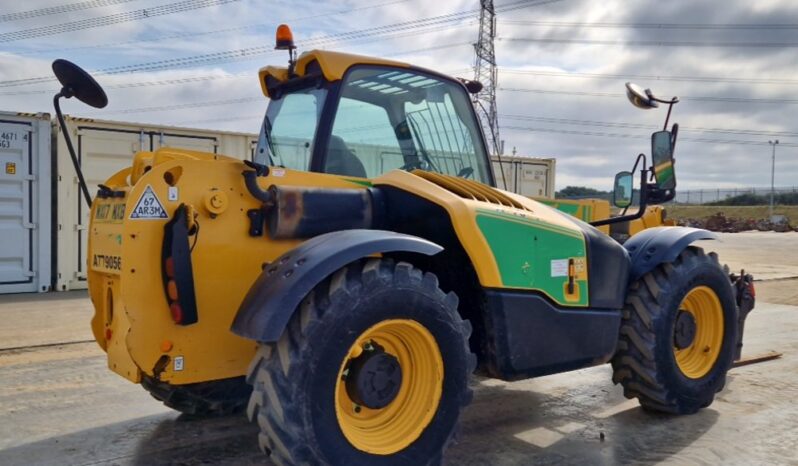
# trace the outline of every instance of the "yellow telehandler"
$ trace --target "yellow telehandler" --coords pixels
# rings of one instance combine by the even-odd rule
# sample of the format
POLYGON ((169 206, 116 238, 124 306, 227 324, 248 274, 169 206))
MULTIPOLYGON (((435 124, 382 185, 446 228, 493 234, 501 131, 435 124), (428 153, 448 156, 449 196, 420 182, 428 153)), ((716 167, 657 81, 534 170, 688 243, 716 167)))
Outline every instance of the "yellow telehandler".
MULTIPOLYGON (((400 62, 314 49, 297 57, 289 29, 279 27, 276 48, 289 50, 289 66, 261 68, 258 79, 269 101, 254 160, 244 162, 222 155, 167 148, 135 154, 130 166, 108 177, 92 200, 72 150, 82 193, 90 206, 88 283, 95 314, 91 324, 97 343, 107 352, 109 368, 175 409, 192 414, 228 414, 244 409, 260 429, 259 444, 276 464, 334 464, 339 465, 438 464, 471 397, 471 373, 513 381, 611 362, 614 382, 646 409, 687 415, 711 404, 741 347, 743 320, 754 304, 751 276, 729 277, 714 255, 691 243, 716 237, 709 231, 678 227, 645 229, 622 245, 591 225, 531 199, 496 189, 484 138, 469 98, 481 85, 400 62)), ((598 226, 633 220, 652 202, 664 202, 675 194, 673 155, 677 125, 652 135, 652 164, 639 157, 641 212, 594 222, 598 226)), ((58 99, 73 97, 101 109, 108 101, 100 86, 77 65, 58 59, 52 66, 63 88, 54 99, 57 117, 71 149, 58 99)), ((624 209, 631 201, 634 169, 615 176, 615 204, 624 209)), ((628 84, 631 101, 642 108, 675 103, 628 84)))

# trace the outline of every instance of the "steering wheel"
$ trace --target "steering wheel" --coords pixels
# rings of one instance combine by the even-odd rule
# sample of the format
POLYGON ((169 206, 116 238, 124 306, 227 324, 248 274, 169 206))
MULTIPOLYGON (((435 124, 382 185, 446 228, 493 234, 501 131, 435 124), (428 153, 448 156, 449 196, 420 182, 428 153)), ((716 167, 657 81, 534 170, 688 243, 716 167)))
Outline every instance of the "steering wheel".
POLYGON ((406 171, 411 171, 415 169, 424 169, 424 165, 420 160, 416 160, 416 161, 407 162, 399 168, 406 171))
POLYGON ((471 167, 465 167, 459 171, 457 175, 458 177, 467 178, 472 177, 475 170, 471 167))

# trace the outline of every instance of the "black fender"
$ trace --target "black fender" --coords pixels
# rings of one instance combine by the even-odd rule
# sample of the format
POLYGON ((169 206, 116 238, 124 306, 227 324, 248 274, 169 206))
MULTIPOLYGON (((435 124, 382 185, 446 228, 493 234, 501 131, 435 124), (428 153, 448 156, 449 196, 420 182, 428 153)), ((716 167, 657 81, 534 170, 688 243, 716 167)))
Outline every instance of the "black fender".
POLYGON ((293 314, 303 300, 314 287, 337 270, 354 261, 377 253, 406 252, 433 255, 443 250, 441 246, 419 237, 382 230, 354 229, 322 234, 304 242, 266 266, 247 294, 239 308, 231 328, 236 335, 261 342, 275 342, 279 339, 293 314))
POLYGON ((712 240, 717 239, 717 235, 707 230, 687 227, 653 227, 645 230, 635 235, 624 243, 624 247, 629 251, 631 263, 631 272, 629 278, 630 283, 641 277, 662 263, 674 261, 684 249, 696 240, 712 240))

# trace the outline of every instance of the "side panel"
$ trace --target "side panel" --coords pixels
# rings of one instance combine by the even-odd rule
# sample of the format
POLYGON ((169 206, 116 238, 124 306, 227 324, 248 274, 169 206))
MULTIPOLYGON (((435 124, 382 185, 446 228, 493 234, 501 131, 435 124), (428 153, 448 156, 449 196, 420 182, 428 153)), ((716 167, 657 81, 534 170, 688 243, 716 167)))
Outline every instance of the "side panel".
POLYGON ((569 310, 556 307, 544 298, 535 294, 509 291, 487 290, 486 295, 486 318, 489 353, 487 367, 491 376, 507 380, 514 380, 551 374, 587 367, 607 362, 615 352, 621 315, 619 310, 599 311, 587 309, 569 310))
POLYGON ((543 291, 560 304, 566 306, 585 306, 587 302, 587 278, 582 266, 586 264, 584 239, 581 229, 570 219, 555 210, 523 196, 503 191, 492 192, 487 186, 453 177, 424 175, 429 179, 446 178, 435 183, 411 173, 395 170, 374 179, 374 186, 391 186, 432 202, 446 210, 458 239, 473 265, 481 286, 488 288, 513 288, 531 290, 539 289, 538 284, 526 277, 531 273, 549 274, 550 287, 543 291), (575 282, 574 293, 566 293, 570 271, 569 264, 572 260, 575 282), (516 238, 511 240, 502 236, 503 222, 516 238), (536 246, 535 233, 538 229, 546 231, 538 237, 536 246), (569 244, 563 249, 558 247, 562 239, 569 244), (519 261, 519 252, 523 253, 524 259, 519 261))
POLYGON ((588 306, 587 259, 584 238, 580 232, 537 221, 480 209, 477 215, 477 224, 491 247, 500 271, 502 282, 507 288, 516 288, 540 290, 558 303, 576 306, 588 306), (573 261, 575 276, 572 290, 568 290, 569 276, 569 261, 573 261))

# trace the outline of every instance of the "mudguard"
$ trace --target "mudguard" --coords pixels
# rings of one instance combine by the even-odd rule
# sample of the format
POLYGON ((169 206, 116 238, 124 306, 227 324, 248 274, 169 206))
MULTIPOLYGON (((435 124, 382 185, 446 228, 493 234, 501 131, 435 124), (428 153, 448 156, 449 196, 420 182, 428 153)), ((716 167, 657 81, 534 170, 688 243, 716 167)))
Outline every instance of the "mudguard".
POLYGON ((632 266, 629 281, 634 281, 653 269, 661 263, 674 261, 684 249, 696 240, 704 240, 717 239, 717 235, 707 230, 687 227, 656 227, 642 231, 627 241, 624 246, 629 252, 632 266))
POLYGON ((316 285, 339 269, 352 262, 372 254, 395 252, 407 252, 433 255, 443 250, 441 246, 419 237, 381 230, 354 229, 322 234, 304 242, 294 249, 286 253, 267 266, 252 286, 243 301, 230 329, 237 335, 261 342, 277 342, 299 304, 316 285))

